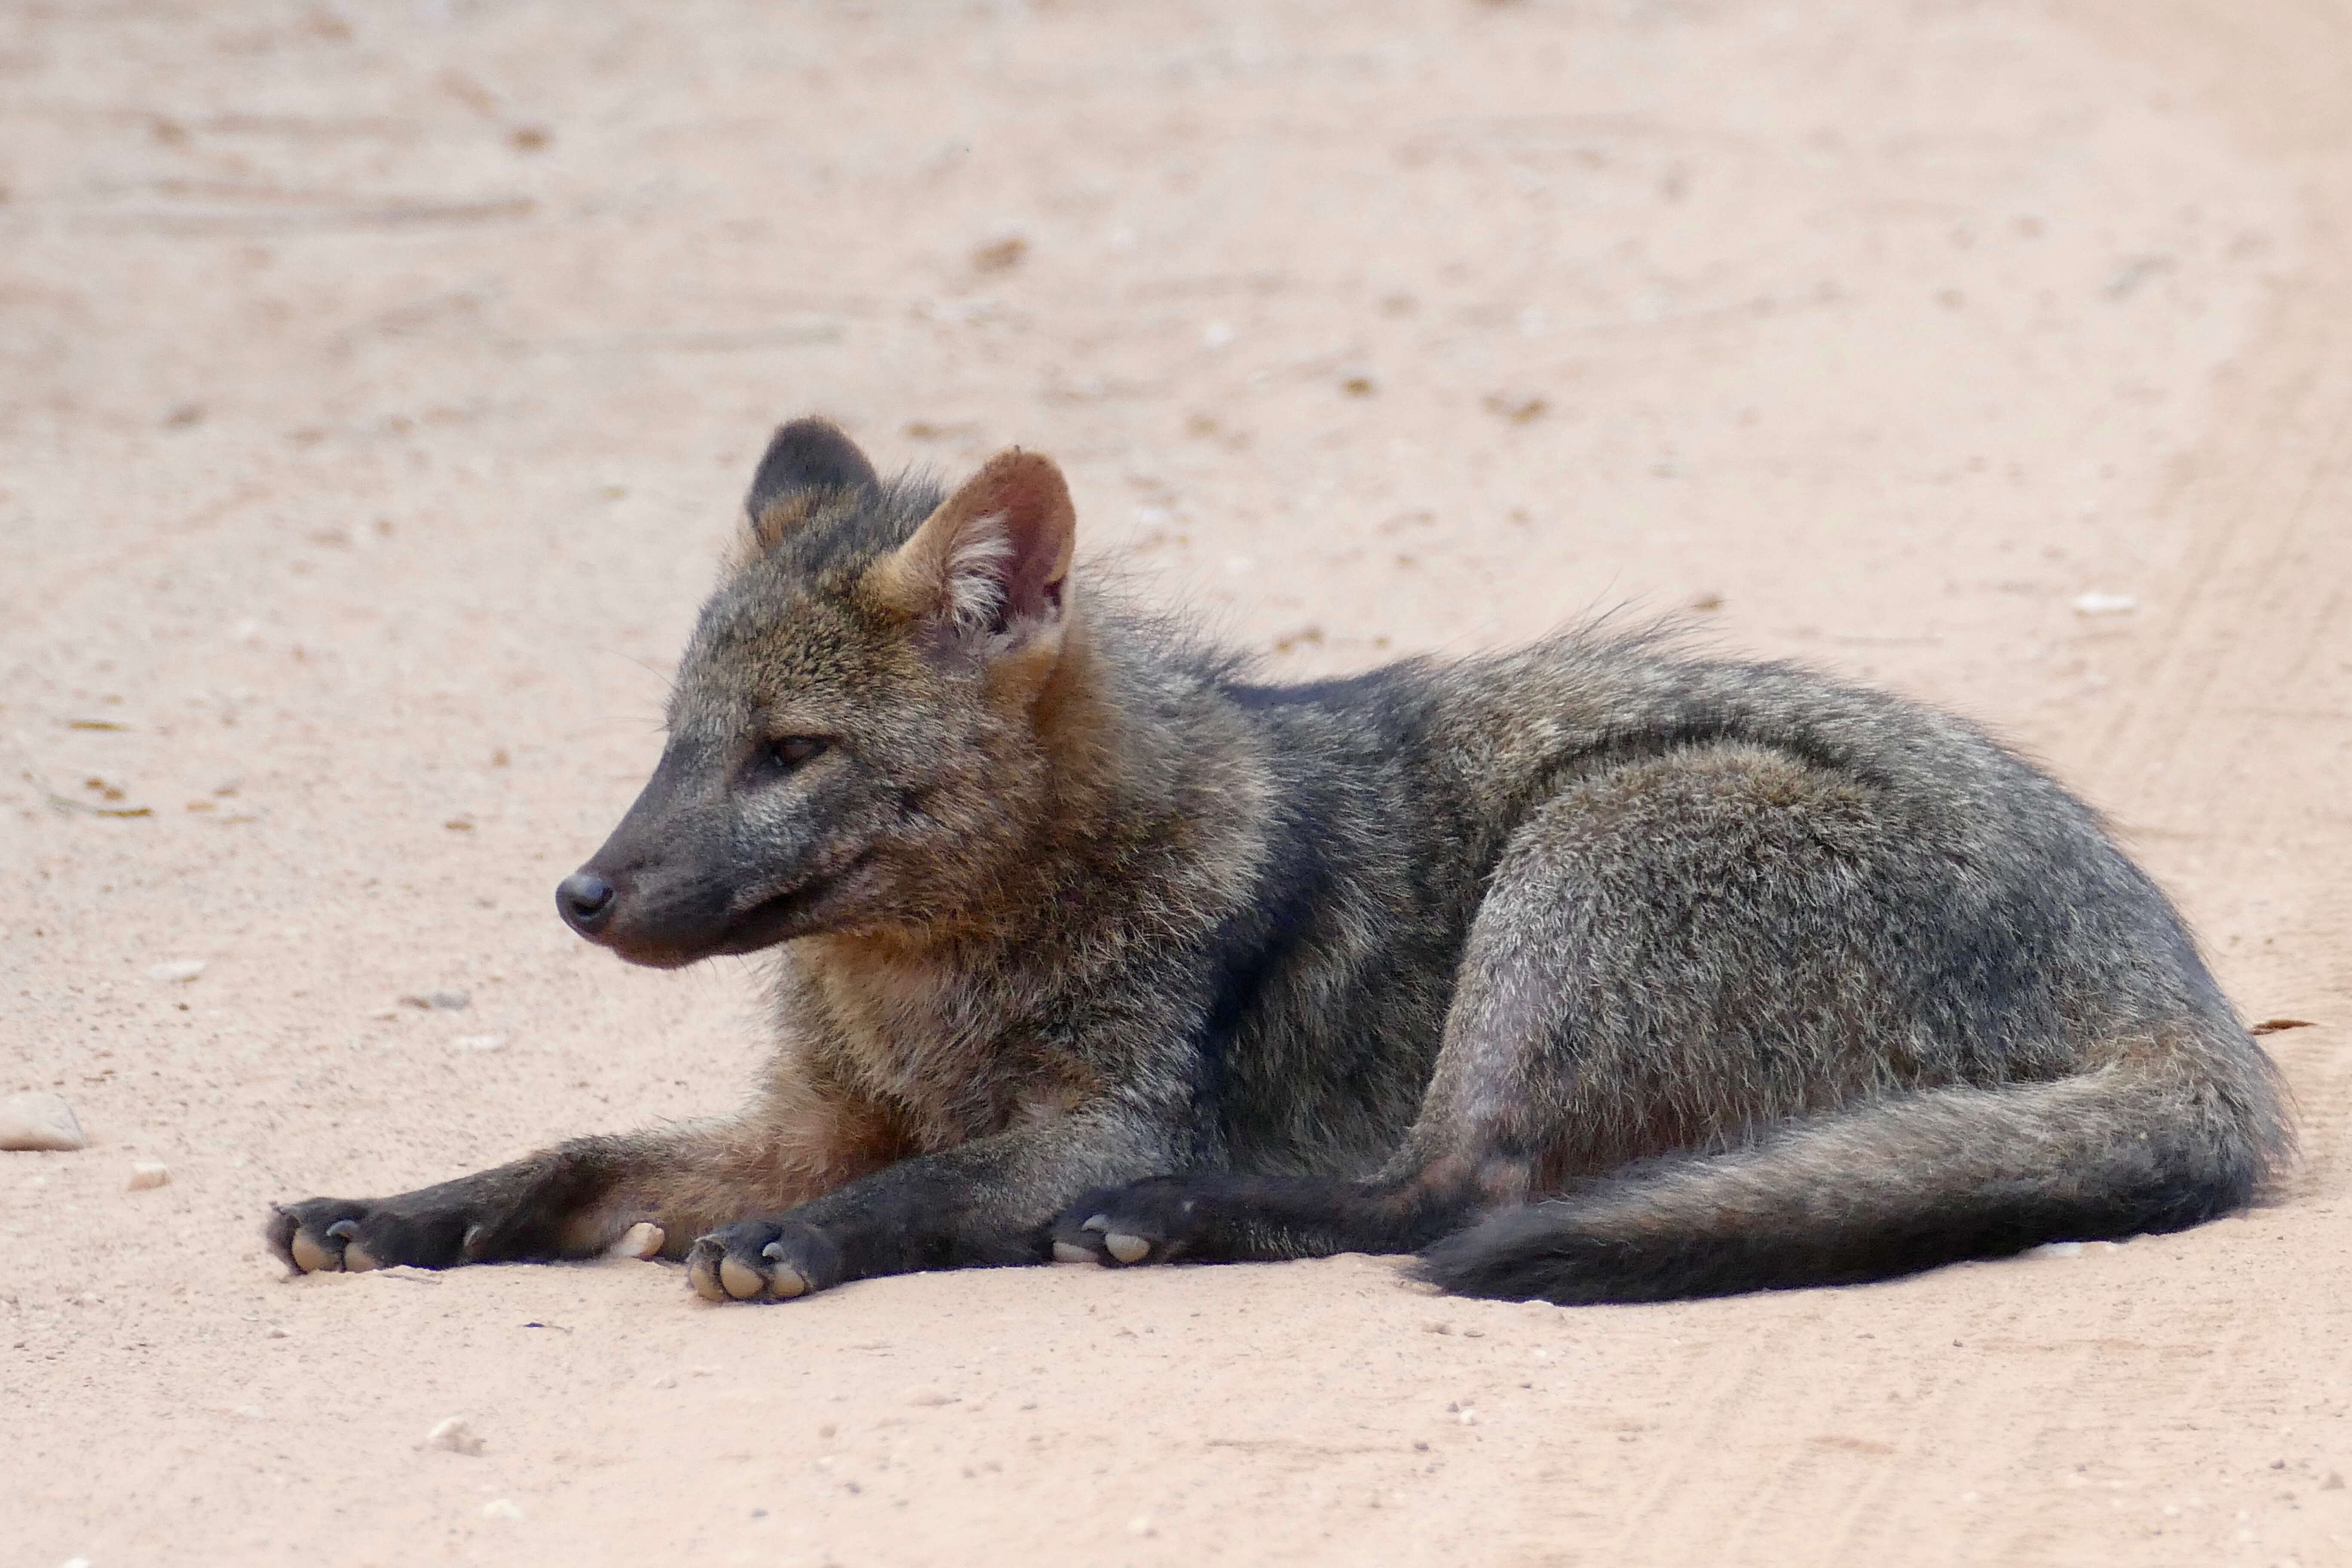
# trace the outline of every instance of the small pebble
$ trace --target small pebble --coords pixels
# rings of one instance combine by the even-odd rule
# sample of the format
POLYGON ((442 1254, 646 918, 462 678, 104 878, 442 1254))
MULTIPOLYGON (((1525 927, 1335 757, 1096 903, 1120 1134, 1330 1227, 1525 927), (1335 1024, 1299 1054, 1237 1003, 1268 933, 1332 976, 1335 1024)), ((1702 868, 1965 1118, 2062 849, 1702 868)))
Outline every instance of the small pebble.
POLYGON ((909 1392, 907 1397, 907 1403, 911 1405, 931 1407, 942 1406, 957 1403, 957 1396, 934 1387, 919 1387, 909 1392))
POLYGON ((631 1226, 605 1252, 606 1258, 644 1260, 656 1258, 666 1243, 666 1233, 662 1227, 650 1222, 639 1222, 631 1226))
POLYGON ((43 1090, 13 1095, 0 1100, 0 1150, 69 1152, 85 1148, 88 1141, 70 1106, 61 1096, 43 1090))
POLYGON ((493 1500, 484 1506, 481 1511, 485 1518, 520 1521, 526 1517, 522 1510, 511 1500, 501 1499, 493 1500))
POLYGON ((507 1037, 502 1034, 485 1034, 456 1037, 451 1044, 457 1049, 487 1052, 501 1049, 507 1043, 507 1037))
POLYGON ((404 994, 398 999, 401 1004, 420 1009, 451 1011, 466 1009, 470 1004, 470 994, 461 989, 445 989, 421 994, 404 994))
POLYGON ((1150 1537, 1156 1534, 1156 1525, 1149 1515, 1139 1515, 1129 1521, 1127 1527, 1129 1533, 1139 1537, 1150 1537))
POLYGON ((2085 616, 2116 615, 2130 612, 2137 607, 2137 600, 2132 596, 2095 591, 2082 594, 2073 601, 2073 607, 2078 614, 2085 616))
POLYGON ((160 1162, 141 1161, 133 1163, 126 1189, 134 1192, 162 1187, 170 1181, 169 1168, 160 1162))
POLYGON ((158 984, 192 982, 204 973, 207 963, 200 960, 179 960, 158 963, 148 968, 145 973, 148 980, 158 984))
POLYGON ((485 1441, 473 1432, 464 1419, 453 1416, 438 1422, 427 1435, 427 1443, 430 1447, 470 1457, 478 1457, 484 1452, 485 1441))

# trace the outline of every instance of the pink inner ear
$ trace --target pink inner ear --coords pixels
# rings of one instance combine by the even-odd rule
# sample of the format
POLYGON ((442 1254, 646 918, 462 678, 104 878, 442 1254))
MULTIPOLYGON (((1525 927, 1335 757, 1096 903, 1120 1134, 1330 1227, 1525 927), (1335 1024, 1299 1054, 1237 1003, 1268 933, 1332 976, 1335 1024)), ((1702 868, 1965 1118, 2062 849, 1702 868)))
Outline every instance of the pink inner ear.
POLYGON ((1074 520, 1066 488, 1058 470, 1043 456, 1014 452, 993 460, 989 468, 995 469, 964 514, 974 523, 992 517, 1009 548, 992 566, 1003 589, 1003 616, 1005 620, 1037 617, 1051 618, 1060 611, 1071 550, 1074 520))

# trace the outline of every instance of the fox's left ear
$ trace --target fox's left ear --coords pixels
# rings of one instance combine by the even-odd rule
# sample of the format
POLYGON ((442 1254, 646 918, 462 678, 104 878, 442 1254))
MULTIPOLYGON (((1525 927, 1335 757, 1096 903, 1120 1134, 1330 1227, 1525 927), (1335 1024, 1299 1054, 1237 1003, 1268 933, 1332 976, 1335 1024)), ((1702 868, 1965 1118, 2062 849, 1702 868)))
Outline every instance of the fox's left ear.
POLYGON ((836 426, 822 418, 805 417, 778 427, 753 479, 744 504, 755 541, 761 550, 772 550, 794 527, 806 520, 824 493, 876 489, 879 482, 876 470, 858 447, 836 426))
POLYGON ((906 544, 877 564, 871 584, 882 599, 908 615, 941 625, 961 637, 987 639, 999 653, 1060 635, 1075 536, 1075 513, 1064 477, 1049 458, 1014 448, 994 457, 924 521, 906 544))

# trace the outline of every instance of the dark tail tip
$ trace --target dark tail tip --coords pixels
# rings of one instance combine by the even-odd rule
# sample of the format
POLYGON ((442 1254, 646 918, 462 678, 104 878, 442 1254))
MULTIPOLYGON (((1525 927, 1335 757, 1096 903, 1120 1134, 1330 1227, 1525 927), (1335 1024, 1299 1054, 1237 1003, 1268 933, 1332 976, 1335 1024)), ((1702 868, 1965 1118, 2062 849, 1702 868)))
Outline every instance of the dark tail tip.
POLYGON ((1443 1239, 1425 1249, 1409 1268, 1410 1275, 1453 1294, 1486 1299, 1546 1301, 1564 1305, 1633 1299, 1611 1285, 1623 1282, 1625 1259, 1609 1256, 1622 1249, 1588 1235, 1579 1235, 1560 1205, 1539 1204, 1508 1211, 1443 1239))

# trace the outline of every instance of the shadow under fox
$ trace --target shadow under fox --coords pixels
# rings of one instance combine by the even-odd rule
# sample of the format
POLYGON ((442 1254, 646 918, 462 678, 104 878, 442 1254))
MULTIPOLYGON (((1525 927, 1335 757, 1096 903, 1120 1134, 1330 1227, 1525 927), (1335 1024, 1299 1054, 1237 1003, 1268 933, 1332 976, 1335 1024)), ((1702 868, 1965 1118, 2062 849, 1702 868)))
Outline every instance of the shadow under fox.
POLYGON ((875 1274, 1062 1258, 1130 1265, 1414 1251, 1422 1275, 1457 1292, 1571 1302, 1649 1300, 1869 1279, 2046 1242, 2176 1229, 2246 1205, 2290 1155, 2273 1069, 2232 1016, 2175 911, 2084 805, 1967 722, 1788 666, 1692 658, 1659 637, 1571 633, 1512 654, 1281 687, 1073 579, 1071 501, 1050 460, 1008 451, 950 496, 919 479, 886 482, 838 429, 807 419, 780 429, 751 489, 749 541, 683 656, 658 767, 608 842, 558 890, 563 917, 586 938, 647 965, 772 950, 778 1048, 754 1101, 734 1120, 572 1142, 491 1171, 383 1200, 311 1199, 273 1211, 268 1239, 296 1270, 588 1257, 616 1244, 687 1260, 693 1287, 713 1300, 786 1298, 875 1274))

